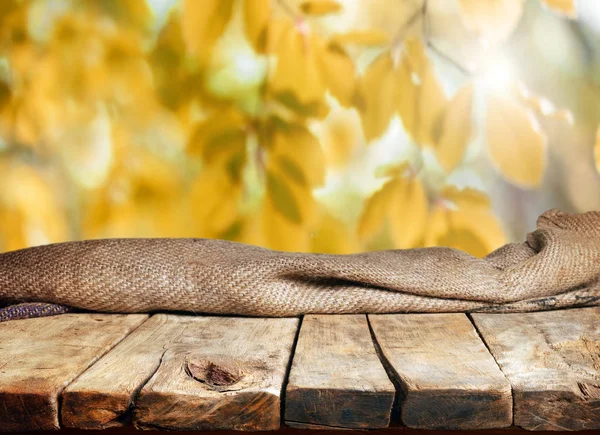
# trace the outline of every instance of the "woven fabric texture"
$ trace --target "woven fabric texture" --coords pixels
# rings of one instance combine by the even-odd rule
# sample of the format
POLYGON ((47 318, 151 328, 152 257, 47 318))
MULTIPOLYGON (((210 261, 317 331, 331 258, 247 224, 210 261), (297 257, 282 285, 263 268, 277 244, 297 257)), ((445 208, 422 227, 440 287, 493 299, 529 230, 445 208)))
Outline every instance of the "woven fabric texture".
POLYGON ((481 259, 451 248, 430 248, 382 251, 348 255, 333 255, 280 252, 227 241, 203 239, 117 239, 95 240, 49 245, 0 254, 0 304, 32 302, 54 304, 92 311, 129 313, 165 311, 257 316, 292 316, 310 313, 364 313, 492 311, 497 312, 532 311, 600 304, 600 212, 569 215, 552 209, 539 217, 536 230, 528 235, 525 242, 506 245, 481 259))

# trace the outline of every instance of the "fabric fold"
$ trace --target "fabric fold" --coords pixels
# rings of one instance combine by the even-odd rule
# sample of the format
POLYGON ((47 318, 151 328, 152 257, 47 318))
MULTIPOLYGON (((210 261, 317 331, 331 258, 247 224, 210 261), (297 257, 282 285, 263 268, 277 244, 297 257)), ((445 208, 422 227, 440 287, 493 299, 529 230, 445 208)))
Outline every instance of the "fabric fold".
MULTIPOLYGON (((53 244, 0 254, 0 304, 26 303, 45 303, 92 311, 129 313, 163 311, 260 316, 293 316, 310 313, 363 313, 491 311, 498 312, 531 311, 600 304, 600 211, 572 215, 552 209, 539 217, 536 230, 529 234, 525 242, 508 244, 481 259, 451 248, 427 248, 381 251, 347 255, 335 255, 280 252, 221 240, 197 239, 109 239, 53 244)), ((22 304, 18 315, 24 315, 22 304)))

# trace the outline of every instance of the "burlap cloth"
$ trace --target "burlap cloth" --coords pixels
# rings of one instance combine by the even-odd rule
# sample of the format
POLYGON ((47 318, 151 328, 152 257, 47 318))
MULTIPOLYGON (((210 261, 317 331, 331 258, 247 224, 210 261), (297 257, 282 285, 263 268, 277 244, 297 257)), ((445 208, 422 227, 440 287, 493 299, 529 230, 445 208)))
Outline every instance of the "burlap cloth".
MULTIPOLYGON (((30 302, 55 304, 93 311, 131 313, 169 310, 200 313, 261 316, 294 316, 307 313, 387 313, 404 312, 531 311, 600 304, 600 212, 569 215, 552 209, 539 217, 536 230, 528 235, 526 242, 506 245, 481 259, 451 248, 431 248, 383 251, 348 255, 333 255, 279 252, 221 240, 195 239, 121 239, 95 240, 49 245, 0 254, 0 304, 27 303, 3 309, 0 320, 44 314, 44 306, 30 302)), ((52 314, 61 311, 56 305, 47 305, 45 310, 52 314)))

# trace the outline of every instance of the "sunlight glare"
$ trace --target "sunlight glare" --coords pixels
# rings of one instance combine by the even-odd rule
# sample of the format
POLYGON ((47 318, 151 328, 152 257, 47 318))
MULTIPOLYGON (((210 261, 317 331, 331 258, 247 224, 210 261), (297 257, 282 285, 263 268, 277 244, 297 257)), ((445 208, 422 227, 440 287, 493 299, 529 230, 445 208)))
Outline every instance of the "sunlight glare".
POLYGON ((500 92, 507 92, 514 80, 514 70, 512 64, 504 57, 498 57, 486 62, 487 67, 477 81, 483 86, 483 88, 489 91, 500 92))

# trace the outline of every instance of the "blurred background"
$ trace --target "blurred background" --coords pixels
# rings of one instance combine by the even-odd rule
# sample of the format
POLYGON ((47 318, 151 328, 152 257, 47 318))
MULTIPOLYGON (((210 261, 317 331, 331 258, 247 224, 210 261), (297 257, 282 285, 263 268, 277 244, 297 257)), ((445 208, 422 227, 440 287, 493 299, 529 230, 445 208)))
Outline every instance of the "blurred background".
POLYGON ((96 0, 0 0, 0 251, 69 240, 112 237, 204 237, 228 239, 282 250, 342 253, 379 249, 450 245, 481 257, 506 242, 522 240, 526 232, 534 229, 537 215, 551 207, 573 212, 600 209, 600 147, 595 144, 600 114, 600 10, 593 0, 96 0))

